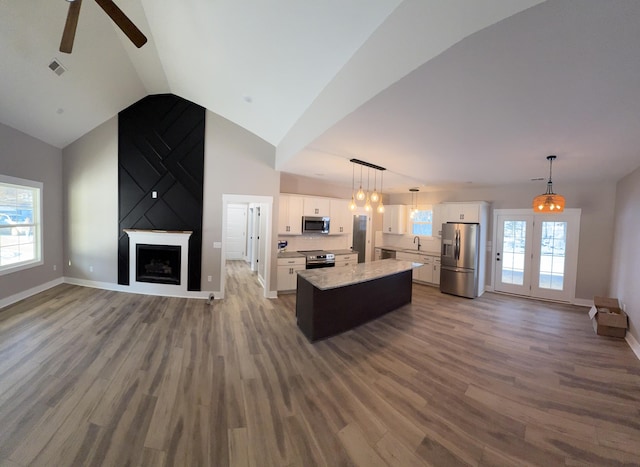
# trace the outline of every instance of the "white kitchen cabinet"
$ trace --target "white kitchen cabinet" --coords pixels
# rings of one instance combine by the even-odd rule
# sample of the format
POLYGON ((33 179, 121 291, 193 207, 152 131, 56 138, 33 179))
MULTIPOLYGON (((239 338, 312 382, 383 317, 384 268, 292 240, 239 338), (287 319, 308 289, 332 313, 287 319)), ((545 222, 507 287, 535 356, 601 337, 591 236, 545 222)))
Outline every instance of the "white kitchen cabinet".
POLYGON ((387 205, 383 215, 383 228, 382 232, 386 234, 404 234, 406 230, 406 222, 407 218, 405 205, 387 205))
POLYGON ((302 235, 302 230, 303 202, 303 197, 285 194, 280 194, 279 199, 279 214, 278 233, 281 235, 302 235))
POLYGON ((303 210, 303 216, 312 216, 329 217, 330 215, 331 204, 329 198, 315 197, 304 197, 303 210))
POLYGON ((330 202, 330 228, 329 235, 344 235, 351 234, 353 230, 353 214, 349 207, 349 200, 331 199, 330 202))
POLYGON ((438 257, 433 257, 433 268, 432 266, 433 272, 432 283, 437 285, 441 284, 440 283, 441 259, 438 257))
POLYGON ((440 258, 436 256, 419 252, 398 251, 396 254, 396 259, 421 263, 424 265, 420 267, 413 269, 413 280, 424 283, 433 284, 439 284, 440 276, 440 258))
POLYGON ((432 206, 432 236, 440 238, 442 235, 442 223, 446 222, 444 214, 444 206, 446 205, 440 204, 436 204, 432 206))
POLYGON ((278 291, 288 291, 297 289, 297 271, 304 270, 306 267, 306 258, 302 257, 302 258, 278 258, 277 277, 277 287, 278 291))
POLYGON ((455 222, 476 223, 480 223, 481 219, 481 215, 482 203, 444 203, 445 220, 442 222, 455 222))
POLYGON ((358 253, 350 253, 352 254, 335 255, 335 268, 342 267, 346 267, 356 265, 358 264, 358 253))

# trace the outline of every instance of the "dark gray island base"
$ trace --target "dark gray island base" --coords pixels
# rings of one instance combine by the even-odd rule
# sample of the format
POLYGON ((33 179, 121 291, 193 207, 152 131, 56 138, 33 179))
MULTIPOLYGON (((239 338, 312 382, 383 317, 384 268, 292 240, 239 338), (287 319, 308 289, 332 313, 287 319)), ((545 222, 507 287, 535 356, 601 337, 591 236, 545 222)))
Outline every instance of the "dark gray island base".
POLYGON ((422 264, 390 259, 360 264, 352 267, 340 268, 326 268, 307 270, 298 272, 296 303, 297 325, 310 341, 314 341, 347 331, 411 302, 412 294, 412 268, 422 264))

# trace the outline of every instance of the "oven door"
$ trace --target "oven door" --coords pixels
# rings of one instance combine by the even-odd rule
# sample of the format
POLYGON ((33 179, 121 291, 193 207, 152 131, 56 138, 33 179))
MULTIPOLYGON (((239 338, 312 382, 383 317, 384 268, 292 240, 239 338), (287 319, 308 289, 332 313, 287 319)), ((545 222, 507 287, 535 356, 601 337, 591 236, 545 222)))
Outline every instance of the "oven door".
POLYGON ((330 267, 335 267, 335 262, 307 262, 306 265, 306 269, 312 269, 330 267))

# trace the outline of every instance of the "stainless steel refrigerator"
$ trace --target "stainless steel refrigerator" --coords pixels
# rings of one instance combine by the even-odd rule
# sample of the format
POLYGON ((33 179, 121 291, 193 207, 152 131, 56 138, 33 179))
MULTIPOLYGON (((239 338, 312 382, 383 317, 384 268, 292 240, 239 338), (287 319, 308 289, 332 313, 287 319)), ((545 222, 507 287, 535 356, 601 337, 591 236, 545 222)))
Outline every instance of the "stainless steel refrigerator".
POLYGON ((465 223, 447 223, 442 225, 441 273, 440 282, 440 288, 441 292, 469 298, 474 298, 478 296, 478 278, 480 225, 465 223))

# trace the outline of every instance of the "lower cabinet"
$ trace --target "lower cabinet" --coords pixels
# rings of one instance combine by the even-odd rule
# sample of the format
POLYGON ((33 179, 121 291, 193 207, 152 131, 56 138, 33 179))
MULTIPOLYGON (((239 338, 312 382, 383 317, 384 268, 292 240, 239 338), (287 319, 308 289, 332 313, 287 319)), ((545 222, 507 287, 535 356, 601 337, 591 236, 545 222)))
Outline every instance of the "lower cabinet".
POLYGON ((358 253, 353 253, 355 254, 335 255, 335 267, 343 267, 352 266, 358 264, 358 253))
POLYGON ((297 271, 304 270, 306 267, 306 258, 302 257, 303 258, 284 258, 278 259, 277 276, 277 291, 294 291, 297 287, 297 271))
POLYGON ((396 254, 396 259, 423 263, 424 265, 413 270, 413 280, 419 282, 434 284, 439 284, 440 280, 440 258, 436 256, 410 252, 398 251, 396 254))

